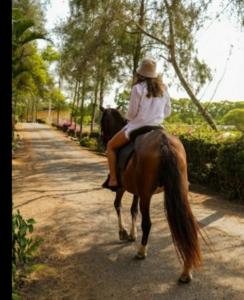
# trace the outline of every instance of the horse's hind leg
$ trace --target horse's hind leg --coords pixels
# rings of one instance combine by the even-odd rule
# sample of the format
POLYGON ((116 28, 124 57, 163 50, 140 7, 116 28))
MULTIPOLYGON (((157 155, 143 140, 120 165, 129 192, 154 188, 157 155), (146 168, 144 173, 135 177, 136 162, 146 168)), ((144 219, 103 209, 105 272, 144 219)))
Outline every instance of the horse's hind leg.
POLYGON ((122 215, 121 212, 121 200, 124 193, 124 190, 118 190, 116 193, 116 197, 114 201, 114 206, 116 210, 118 217, 119 235, 119 239, 122 240, 128 240, 128 234, 125 228, 124 228, 122 215))
POLYGON ((140 247, 136 255, 136 258, 139 259, 144 259, 147 255, 147 246, 148 238, 150 231, 151 227, 150 210, 150 204, 151 196, 147 196, 149 197, 140 197, 140 209, 142 217, 142 221, 141 225, 142 229, 142 238, 140 247))
POLYGON ((191 267, 185 263, 184 262, 184 266, 183 271, 178 280, 179 283, 188 283, 192 280, 192 276, 191 267))
POLYGON ((139 197, 136 195, 134 195, 133 198, 133 200, 131 208, 132 224, 132 225, 129 237, 129 241, 135 241, 137 237, 136 220, 138 213, 138 205, 139 197))

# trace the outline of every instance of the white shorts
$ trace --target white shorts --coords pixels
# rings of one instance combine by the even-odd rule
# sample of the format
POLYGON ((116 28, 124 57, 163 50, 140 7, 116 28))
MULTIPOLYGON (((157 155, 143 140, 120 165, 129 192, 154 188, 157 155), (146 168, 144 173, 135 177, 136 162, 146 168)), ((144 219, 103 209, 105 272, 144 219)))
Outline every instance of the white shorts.
POLYGON ((128 123, 128 124, 123 127, 122 129, 124 132, 127 139, 130 140, 130 133, 136 129, 146 126, 161 126, 163 125, 157 124, 158 125, 154 124, 153 125, 151 124, 143 124, 139 126, 132 125, 128 123))

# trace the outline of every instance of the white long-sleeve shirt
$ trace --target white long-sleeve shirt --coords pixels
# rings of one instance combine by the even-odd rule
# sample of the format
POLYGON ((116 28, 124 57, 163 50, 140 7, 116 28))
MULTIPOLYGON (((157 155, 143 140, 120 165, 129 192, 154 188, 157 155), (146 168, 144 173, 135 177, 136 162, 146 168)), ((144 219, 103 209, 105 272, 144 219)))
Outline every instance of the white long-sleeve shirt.
POLYGON ((170 97, 168 92, 166 88, 164 90, 163 96, 157 97, 153 97, 149 98, 145 95, 147 95, 147 86, 146 82, 142 82, 133 86, 127 114, 126 113, 126 117, 129 121, 124 128, 126 136, 129 138, 129 133, 133 130, 140 127, 148 125, 160 125, 166 117, 168 117, 171 113, 171 106, 170 97))

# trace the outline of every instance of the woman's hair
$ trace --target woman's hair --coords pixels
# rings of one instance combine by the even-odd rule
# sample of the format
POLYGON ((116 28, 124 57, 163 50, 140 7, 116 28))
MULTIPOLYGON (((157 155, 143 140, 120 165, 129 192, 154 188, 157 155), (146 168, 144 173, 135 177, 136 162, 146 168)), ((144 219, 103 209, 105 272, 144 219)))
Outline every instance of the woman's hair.
POLYGON ((137 84, 145 81, 147 84, 147 90, 148 92, 146 96, 149 98, 154 97, 158 97, 163 96, 164 90, 164 85, 160 76, 159 76, 156 78, 150 78, 142 76, 138 74, 136 74, 136 79, 134 84, 137 84))

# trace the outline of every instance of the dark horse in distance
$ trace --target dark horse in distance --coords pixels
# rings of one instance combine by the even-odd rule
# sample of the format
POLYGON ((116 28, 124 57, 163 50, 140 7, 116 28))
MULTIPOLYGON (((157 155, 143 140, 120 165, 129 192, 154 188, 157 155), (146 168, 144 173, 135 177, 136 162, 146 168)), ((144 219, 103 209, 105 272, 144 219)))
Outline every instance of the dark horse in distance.
MULTIPOLYGON (((201 254, 199 242, 199 226, 192 212, 188 199, 188 190, 187 163, 185 150, 181 142, 178 138, 167 133, 163 128, 149 131, 136 137, 134 144, 134 150, 125 168, 118 171, 118 178, 120 183, 120 187, 116 193, 114 205, 118 215, 119 231, 120 240, 129 240, 134 241, 136 238, 136 219, 138 211, 138 202, 142 218, 142 237, 141 244, 135 258, 141 259, 145 258, 147 254, 147 242, 151 227, 150 212, 150 202, 152 195, 164 191, 164 202, 166 215, 171 233, 173 242, 178 255, 183 262, 183 270, 179 278, 179 282, 188 283, 192 277, 191 271, 193 267, 197 267, 201 265, 201 254), (122 197, 125 191, 133 194, 133 200, 131 208, 132 222, 132 227, 129 236, 124 228, 120 210, 122 197)), ((126 121, 116 109, 106 109, 100 107, 102 112, 101 125, 101 133, 104 145, 126 124, 126 121)))

